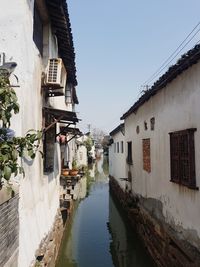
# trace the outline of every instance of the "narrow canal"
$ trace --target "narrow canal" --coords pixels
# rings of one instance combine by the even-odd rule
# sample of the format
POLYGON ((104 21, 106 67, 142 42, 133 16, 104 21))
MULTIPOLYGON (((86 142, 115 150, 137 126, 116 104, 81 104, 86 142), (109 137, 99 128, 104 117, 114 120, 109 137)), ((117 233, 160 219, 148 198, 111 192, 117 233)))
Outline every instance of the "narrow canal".
POLYGON ((119 209, 109 194, 108 166, 105 158, 98 161, 95 165, 92 170, 90 170, 86 178, 85 188, 82 188, 82 199, 76 202, 73 214, 66 228, 62 245, 56 267, 149 267, 154 266, 145 251, 142 245, 134 233, 130 229, 126 222, 123 218, 119 209))

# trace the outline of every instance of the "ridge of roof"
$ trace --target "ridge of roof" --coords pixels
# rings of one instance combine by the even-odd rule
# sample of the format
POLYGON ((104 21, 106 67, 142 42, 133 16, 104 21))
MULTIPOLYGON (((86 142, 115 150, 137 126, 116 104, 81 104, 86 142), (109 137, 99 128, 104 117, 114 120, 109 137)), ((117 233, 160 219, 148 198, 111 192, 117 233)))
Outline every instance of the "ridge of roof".
POLYGON ((134 112, 147 101, 160 90, 164 88, 168 83, 172 82, 175 78, 200 60, 200 44, 196 44, 193 48, 189 50, 184 54, 181 57, 174 65, 170 66, 166 72, 156 81, 150 89, 146 90, 146 92, 134 103, 128 111, 124 113, 120 119, 123 120, 127 117, 134 112))

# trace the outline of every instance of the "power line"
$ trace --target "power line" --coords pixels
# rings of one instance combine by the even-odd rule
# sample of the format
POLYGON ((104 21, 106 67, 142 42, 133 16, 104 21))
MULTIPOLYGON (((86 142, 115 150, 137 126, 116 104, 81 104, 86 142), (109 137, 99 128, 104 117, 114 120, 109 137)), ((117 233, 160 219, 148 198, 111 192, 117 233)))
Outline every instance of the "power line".
MULTIPOLYGON (((167 80, 173 76, 173 74, 181 68, 181 67, 180 65, 177 69, 170 73, 170 76, 163 80, 159 85, 160 86, 162 86, 167 80)), ((194 58, 198 53, 199 55, 199 51, 197 51, 192 57, 194 58)), ((198 43, 197 41, 196 45, 198 43)))
POLYGON ((200 24, 200 21, 186 37, 176 49, 163 63, 156 71, 156 72, 153 73, 144 83, 144 85, 150 82, 162 72, 173 60, 186 46, 196 35, 200 30, 199 28, 198 30, 180 50, 179 49, 191 35, 197 28, 200 24), (167 61, 171 60, 170 61, 170 62, 167 61))

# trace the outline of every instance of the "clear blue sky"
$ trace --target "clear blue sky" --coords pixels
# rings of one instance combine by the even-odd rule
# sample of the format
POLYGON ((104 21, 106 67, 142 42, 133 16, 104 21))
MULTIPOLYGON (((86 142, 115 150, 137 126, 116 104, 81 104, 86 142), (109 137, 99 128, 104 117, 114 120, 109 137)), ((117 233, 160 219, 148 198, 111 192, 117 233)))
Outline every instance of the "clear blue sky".
MULTIPOLYGON (((141 85, 153 74, 178 46, 200 20, 200 0, 145 0, 136 1, 134 0, 68 0, 68 5, 72 27, 76 57, 77 76, 78 80, 77 92, 80 103, 76 108, 78 115, 82 120, 80 129, 87 130, 86 125, 90 124, 94 127, 99 128, 107 132, 113 130, 120 122, 120 116, 130 108, 140 95, 141 90, 141 85)), ((179 56, 194 46, 200 39, 200 32, 196 37, 186 46, 179 56)))

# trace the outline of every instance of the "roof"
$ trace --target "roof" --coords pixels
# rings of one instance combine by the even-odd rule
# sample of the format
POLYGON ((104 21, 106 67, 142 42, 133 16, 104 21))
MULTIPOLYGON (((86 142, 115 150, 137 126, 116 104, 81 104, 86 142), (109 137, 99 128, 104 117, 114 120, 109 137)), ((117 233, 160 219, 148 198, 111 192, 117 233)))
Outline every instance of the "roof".
POLYGON ((82 135, 82 132, 77 128, 68 127, 64 126, 66 127, 60 127, 61 133, 64 134, 71 134, 78 135, 82 135))
POLYGON ((110 132, 110 136, 112 136, 121 131, 124 127, 124 123, 123 123, 119 125, 114 129, 114 130, 110 132))
POLYGON ((68 74, 68 81, 74 85, 75 86, 77 85, 76 72, 75 60, 75 56, 71 26, 69 17, 68 8, 66 1, 67 0, 45 0, 49 14, 49 16, 51 21, 51 25, 57 38, 59 55, 62 59, 63 61, 68 74))
POLYGON ((43 107, 44 113, 46 113, 50 115, 58 122, 70 122, 75 123, 79 121, 79 119, 77 117, 75 112, 68 111, 64 110, 55 109, 53 108, 49 108, 45 107, 44 109, 43 107))
POLYGON ((123 116, 119 119, 124 119, 134 112, 147 101, 154 95, 168 84, 174 80, 177 76, 181 74, 186 70, 199 61, 200 57, 200 43, 193 48, 184 54, 177 62, 177 63, 170 67, 165 74, 160 77, 153 85, 153 86, 142 95, 127 112, 123 114, 123 116))

